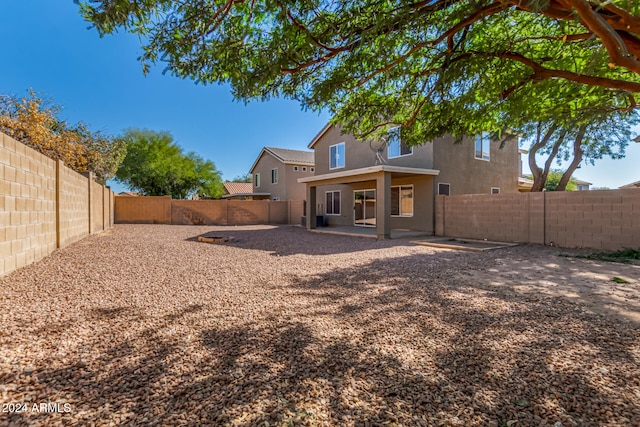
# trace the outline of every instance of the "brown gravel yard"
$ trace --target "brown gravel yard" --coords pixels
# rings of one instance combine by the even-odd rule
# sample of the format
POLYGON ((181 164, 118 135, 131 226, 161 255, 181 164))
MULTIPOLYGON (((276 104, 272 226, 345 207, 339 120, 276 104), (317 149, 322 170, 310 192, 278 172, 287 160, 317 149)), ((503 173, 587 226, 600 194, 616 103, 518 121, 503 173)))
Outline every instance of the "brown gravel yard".
POLYGON ((640 267, 557 256, 568 251, 530 245, 478 253, 415 246, 407 240, 377 241, 371 239, 310 233, 296 226, 214 227, 144 225, 117 225, 112 231, 85 239, 0 280, 0 425, 196 425, 287 426, 291 425, 366 426, 383 425, 456 426, 640 426, 640 267), (236 241, 221 245, 196 242, 199 236, 234 236, 236 241), (613 276, 624 278, 629 284, 612 283, 613 276))

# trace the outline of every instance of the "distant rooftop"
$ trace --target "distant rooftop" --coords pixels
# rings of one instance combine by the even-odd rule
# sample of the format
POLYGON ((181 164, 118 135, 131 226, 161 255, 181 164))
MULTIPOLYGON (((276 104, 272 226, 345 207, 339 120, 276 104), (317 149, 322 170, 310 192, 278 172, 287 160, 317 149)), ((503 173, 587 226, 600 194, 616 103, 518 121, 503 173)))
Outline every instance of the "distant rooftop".
POLYGON ((265 150, 269 152, 280 160, 286 163, 306 164, 313 166, 314 164, 314 152, 310 151, 297 150, 280 148, 272 147, 265 147, 265 150))
POLYGON ((252 183, 225 182, 224 181, 223 185, 227 193, 231 195, 236 194, 245 194, 252 193, 253 189, 252 183))

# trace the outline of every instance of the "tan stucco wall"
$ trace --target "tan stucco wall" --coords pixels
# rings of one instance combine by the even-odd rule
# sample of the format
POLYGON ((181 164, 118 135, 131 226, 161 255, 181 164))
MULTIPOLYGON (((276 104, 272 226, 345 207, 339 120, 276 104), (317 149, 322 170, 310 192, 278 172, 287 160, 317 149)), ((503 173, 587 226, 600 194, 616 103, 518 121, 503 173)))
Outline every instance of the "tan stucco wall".
POLYGON ((116 224, 133 223, 170 224, 172 219, 171 202, 171 196, 153 196, 143 197, 115 196, 114 201, 114 221, 116 224))
MULTIPOLYGON (((62 247, 76 241, 89 234, 89 213, 99 212, 100 224, 96 224, 96 228, 102 229, 103 206, 102 202, 104 189, 101 185, 89 182, 87 178, 67 168, 59 161, 52 160, 8 136, 0 133, 0 276, 26 265, 39 260, 53 252, 58 247, 62 247), (89 205, 89 185, 97 191, 96 204, 89 205)), ((110 198, 113 193, 107 190, 110 198)))
MULTIPOLYGON (((317 191, 317 215, 324 215, 327 225, 336 226, 354 226, 354 191, 376 189, 376 181, 366 181, 345 185, 318 186, 317 191), (326 192, 341 190, 341 215, 325 215, 326 192)), ((414 214, 410 217, 391 217, 391 229, 408 229, 429 232, 434 232, 433 205, 433 176, 423 175, 391 179, 391 186, 406 185, 413 185, 414 196, 413 201, 414 214)))
POLYGON ((103 186, 95 182, 91 182, 91 219, 92 227, 91 232, 95 233, 103 231, 104 221, 104 208, 103 204, 104 200, 104 195, 103 186))
POLYGON ((521 193, 493 195, 438 196, 436 202, 436 234, 446 236, 516 242, 543 243, 563 247, 581 247, 602 250, 615 250, 640 247, 640 189, 633 190, 611 190, 572 192, 521 193))
POLYGON ((297 182, 299 178, 314 176, 310 169, 314 166, 286 164, 275 158, 271 154, 264 152, 257 162, 254 168, 252 177, 257 173, 261 173, 261 183, 260 187, 255 187, 255 179, 254 182, 253 191, 257 193, 262 193, 266 192, 271 194, 271 199, 278 197, 280 201, 295 200, 305 200, 306 194, 305 185, 297 182), (278 184, 271 184, 271 172, 273 168, 278 168, 278 184), (293 170, 294 166, 298 166, 299 170, 296 172, 293 170), (308 172, 302 172, 302 167, 306 167, 308 172))
POLYGON ((433 167, 441 172, 434 181, 434 189, 437 194, 437 183, 450 183, 451 195, 470 194, 490 194, 492 187, 500 188, 500 193, 513 193, 518 191, 517 182, 520 164, 517 139, 510 139, 501 149, 499 141, 490 141, 490 161, 474 159, 475 142, 474 138, 466 138, 460 143, 456 144, 452 136, 446 136, 433 141, 433 167))
MULTIPOLYGON (((371 148, 369 142, 358 141, 351 134, 341 134, 342 130, 341 126, 332 126, 326 132, 314 145, 316 170, 316 175, 320 175, 334 172, 364 168, 375 165, 377 159, 376 154, 371 148), (329 169, 329 159, 330 147, 341 142, 345 142, 345 168, 329 169)), ((413 154, 389 159, 386 150, 382 153, 387 165, 431 169, 433 166, 433 149, 432 144, 428 143, 423 145, 414 147, 413 154)))

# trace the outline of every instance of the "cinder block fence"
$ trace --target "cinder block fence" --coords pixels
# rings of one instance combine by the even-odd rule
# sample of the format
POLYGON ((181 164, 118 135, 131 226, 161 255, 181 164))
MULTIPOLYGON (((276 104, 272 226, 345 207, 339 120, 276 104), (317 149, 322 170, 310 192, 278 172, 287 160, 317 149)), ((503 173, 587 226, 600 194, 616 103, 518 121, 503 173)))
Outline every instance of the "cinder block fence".
POLYGON ((491 195, 437 196, 436 202, 435 229, 437 235, 454 237, 528 243, 535 243, 565 247, 578 247, 602 250, 618 250, 626 248, 640 249, 640 189, 625 189, 623 190, 608 190, 565 192, 526 193, 491 195))
POLYGON ((242 225, 265 224, 299 224, 303 213, 304 201, 240 200, 172 200, 171 196, 152 197, 148 196, 139 197, 115 196, 115 223, 146 223, 184 225, 242 225))
POLYGON ((113 225, 114 195, 110 189, 93 181, 91 174, 81 175, 64 166, 61 161, 54 161, 10 137, 0 133, 0 276, 26 265, 39 260, 53 252, 57 248, 64 247, 93 233, 108 229, 113 225))

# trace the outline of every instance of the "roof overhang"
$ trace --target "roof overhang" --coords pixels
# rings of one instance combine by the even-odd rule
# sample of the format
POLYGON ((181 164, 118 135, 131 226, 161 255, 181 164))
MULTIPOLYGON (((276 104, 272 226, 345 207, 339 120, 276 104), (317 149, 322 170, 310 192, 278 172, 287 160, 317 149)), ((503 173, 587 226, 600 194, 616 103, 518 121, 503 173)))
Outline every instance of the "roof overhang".
POLYGON ((440 170, 383 165, 378 165, 369 167, 351 170, 347 170, 309 177, 301 178, 297 180, 300 183, 337 183, 337 181, 345 183, 363 181, 373 178, 372 175, 384 172, 400 175, 429 175, 434 176, 439 175, 440 170))
POLYGON ((229 194, 221 196, 221 198, 241 197, 246 197, 265 196, 269 196, 272 194, 270 193, 232 193, 234 194, 229 194))
POLYGON ((313 149, 314 145, 318 142, 318 140, 322 138, 327 131, 332 127, 331 123, 327 123, 311 141, 308 145, 308 149, 313 149))

